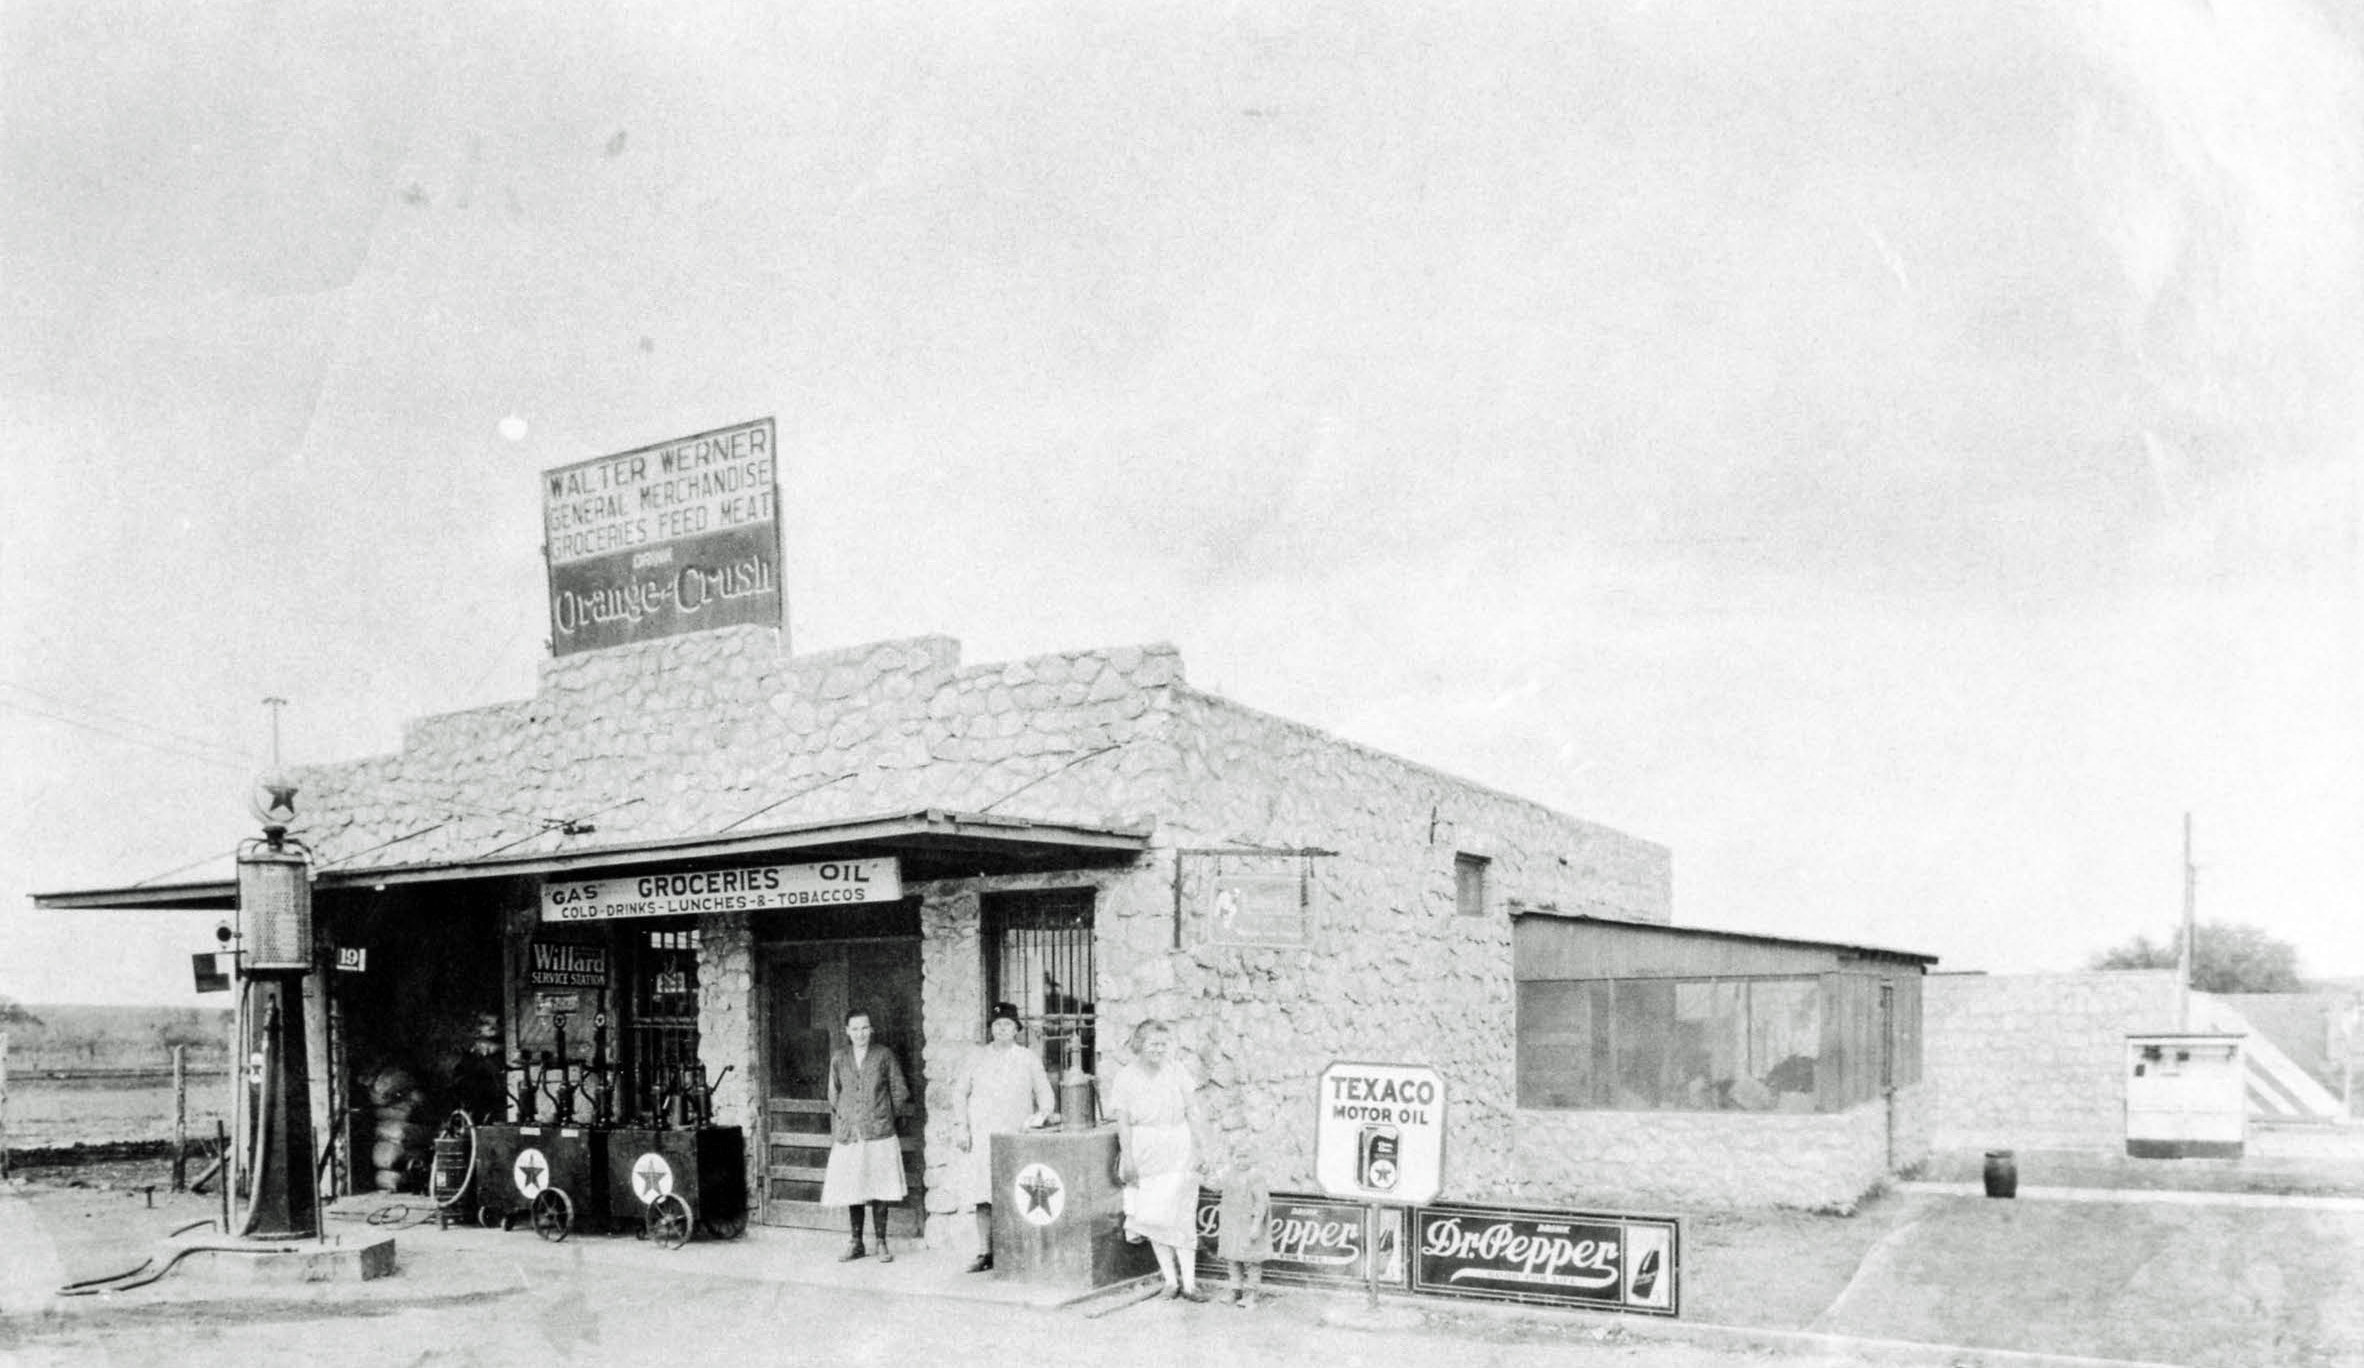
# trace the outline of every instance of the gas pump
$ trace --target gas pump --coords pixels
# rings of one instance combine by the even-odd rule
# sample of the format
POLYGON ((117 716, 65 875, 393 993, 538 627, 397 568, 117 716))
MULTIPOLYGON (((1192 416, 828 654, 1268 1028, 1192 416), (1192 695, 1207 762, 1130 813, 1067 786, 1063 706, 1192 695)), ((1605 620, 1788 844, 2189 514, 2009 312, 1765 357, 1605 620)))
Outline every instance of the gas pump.
POLYGON ((294 814, 294 785, 274 776, 263 781, 254 811, 263 819, 263 840, 243 842, 237 854, 238 910, 245 952, 241 972, 246 1018, 260 1029, 253 1046, 260 1065, 253 1095, 248 1209, 239 1235, 258 1238, 316 1238, 320 1233, 319 1197, 311 1163, 314 1141, 302 1002, 302 983, 313 967, 314 950, 308 851, 285 835, 294 814))
POLYGON ((573 1126, 579 1084, 574 1065, 568 1056, 566 1033, 569 1014, 561 1012, 552 1015, 556 1050, 545 1052, 542 1057, 543 1091, 551 1098, 555 1122, 561 1126, 573 1126), (551 1079, 555 1071, 555 1084, 551 1079))
POLYGON ((616 1122, 616 1067, 608 1052, 608 1019, 603 1012, 594 1018, 594 1056, 589 1072, 598 1081, 594 1098, 595 1124, 608 1127, 616 1122))
POLYGON ((514 1122, 531 1122, 537 1118, 541 1086, 532 1057, 522 1052, 506 1066, 510 1079, 510 1098, 514 1122))

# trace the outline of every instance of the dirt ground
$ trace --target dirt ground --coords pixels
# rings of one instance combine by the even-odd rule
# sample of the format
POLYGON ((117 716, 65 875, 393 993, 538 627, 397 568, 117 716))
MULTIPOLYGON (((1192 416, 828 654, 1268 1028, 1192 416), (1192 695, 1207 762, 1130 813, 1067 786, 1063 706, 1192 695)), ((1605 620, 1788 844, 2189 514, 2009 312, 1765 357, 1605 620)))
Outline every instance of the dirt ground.
MULTIPOLYGON (((1129 1308, 1089 1325, 1075 1314, 914 1298, 898 1301, 892 1336, 868 1320, 880 1308, 827 1287, 749 1282, 727 1297, 712 1276, 661 1282, 514 1234, 497 1264, 445 1259, 423 1203, 376 1207, 421 1259, 359 1293, 325 1298, 173 1287, 65 1302, 29 1324, 0 1303, 0 1346, 28 1363, 229 1361, 233 1344, 282 1343, 292 1363, 325 1335, 372 1346, 353 1362, 492 1362, 474 1350, 375 1358, 381 1336, 426 1333, 436 1341, 603 1361, 633 1344, 674 1359, 694 1343, 725 1352, 773 1333, 750 1308, 785 1294, 813 1320, 805 1347, 852 1335, 847 1362, 907 1362, 947 1326, 970 1326, 982 1340, 946 1340, 945 1352, 969 1362, 1030 1362, 1041 1346, 1106 1342, 1112 1355, 1131 1360, 1125 1330, 1189 1329, 1194 1349, 1144 1361, 1285 1362, 1291 1345, 1334 1363, 1526 1362, 1526 1351, 1552 1350, 1550 1362, 1733 1365, 1777 1352, 1790 1363, 1879 1361, 1975 1364, 1997 1350, 2218 1368, 2356 1368, 2364 1363, 2364 1207, 2314 1198, 2364 1196, 2364 1168, 2333 1163, 2308 1174, 2258 1174, 2251 1187, 2308 1189, 2294 1201, 2251 1192, 2255 1206, 2185 1198, 2203 1169, 2128 1167, 2090 1155, 2081 1164, 2022 1163, 2022 1186, 2113 1170, 2121 1193, 2147 1180, 2169 1200, 1997 1200, 1911 1185, 1872 1197, 1848 1217, 1779 1211, 1682 1213, 1681 1319, 1677 1323, 1434 1302, 1397 1303, 1340 1351, 1317 1331, 1358 1298, 1298 1293, 1261 1323, 1174 1319, 1172 1308, 1129 1308), (633 1318, 664 1319, 695 1303, 711 1313, 667 1339, 633 1318), (1897 1342, 1934 1346, 1918 1359, 1897 1342)), ((3 1194, 54 1249, 62 1282, 98 1276, 136 1264, 165 1232, 219 1215, 218 1199, 168 1192, 160 1160, 28 1170, 3 1194)), ((678 1275, 688 1264, 642 1261, 637 1268, 678 1275)))

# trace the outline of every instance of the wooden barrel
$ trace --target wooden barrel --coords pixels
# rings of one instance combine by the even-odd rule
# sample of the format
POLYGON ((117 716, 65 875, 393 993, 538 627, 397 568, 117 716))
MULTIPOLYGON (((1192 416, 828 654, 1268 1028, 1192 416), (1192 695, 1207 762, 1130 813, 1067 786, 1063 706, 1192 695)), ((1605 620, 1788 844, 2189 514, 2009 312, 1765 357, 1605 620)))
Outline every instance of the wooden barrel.
POLYGON ((2017 1175, 2014 1151, 2008 1150, 1993 1150, 1985 1152, 1983 1175, 1985 1192, 1989 1198, 2015 1198, 2017 1175))

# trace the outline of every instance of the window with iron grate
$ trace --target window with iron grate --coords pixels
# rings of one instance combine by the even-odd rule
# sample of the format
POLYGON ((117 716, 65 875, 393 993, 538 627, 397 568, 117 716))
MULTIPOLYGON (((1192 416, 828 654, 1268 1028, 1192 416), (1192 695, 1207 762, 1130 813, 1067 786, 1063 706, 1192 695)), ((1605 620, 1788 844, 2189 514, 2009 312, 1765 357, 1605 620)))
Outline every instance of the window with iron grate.
POLYGON ((632 947, 627 1054, 632 1074, 631 1086, 618 1105, 627 1115, 656 1114, 669 1087, 678 1088, 685 1071, 698 1060, 698 964, 701 936, 698 928, 643 930, 632 947))
POLYGON ((1061 889, 985 895, 982 901, 985 1010, 1004 1000, 1016 1006, 1025 1028, 1025 1039, 1037 1052, 1054 1082, 1072 1062, 1089 1073, 1097 1073, 1095 1017, 1094 889, 1061 889))

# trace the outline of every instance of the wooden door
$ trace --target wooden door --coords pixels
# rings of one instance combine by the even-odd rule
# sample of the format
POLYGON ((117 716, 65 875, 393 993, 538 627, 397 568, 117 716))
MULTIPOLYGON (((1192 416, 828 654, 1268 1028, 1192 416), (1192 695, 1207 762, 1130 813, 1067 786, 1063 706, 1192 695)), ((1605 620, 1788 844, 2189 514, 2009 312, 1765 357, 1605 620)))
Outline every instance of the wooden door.
POLYGON ((840 1230, 847 1228, 847 1211, 818 1202, 830 1145, 826 1079, 830 1054, 846 1044, 843 1027, 846 1012, 859 1007, 870 1015, 876 1043, 892 1050, 902 1065, 912 1093, 912 1109, 903 1124, 901 1142, 909 1193, 890 1218, 896 1234, 916 1235, 925 1223, 922 1186, 925 1083, 918 1064, 921 1039, 920 948, 916 939, 795 943, 767 948, 763 961, 766 1030, 765 1185, 762 1218, 766 1224, 840 1230))

